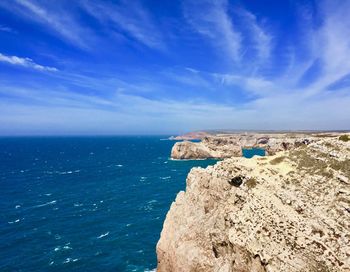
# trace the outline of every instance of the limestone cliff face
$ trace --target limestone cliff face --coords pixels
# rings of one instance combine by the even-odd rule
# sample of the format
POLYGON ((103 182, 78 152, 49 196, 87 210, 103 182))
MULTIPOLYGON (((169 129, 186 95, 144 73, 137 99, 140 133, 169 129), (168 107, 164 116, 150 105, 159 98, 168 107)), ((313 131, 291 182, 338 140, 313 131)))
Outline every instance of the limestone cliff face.
POLYGON ((242 148, 247 147, 261 147, 265 149, 270 156, 280 151, 292 149, 304 143, 309 143, 314 140, 315 137, 311 135, 299 134, 266 134, 256 133, 254 134, 234 134, 214 135, 203 137, 201 142, 191 142, 187 141, 181 142, 177 142, 172 149, 171 156, 174 159, 193 159, 216 158, 226 158, 240 156, 242 155, 242 148))
POLYGON ((184 142, 179 142, 175 143, 172 149, 171 154, 171 158, 176 159, 198 159, 213 158, 213 156, 208 148, 200 143, 193 142, 187 141, 182 141, 184 142))
POLYGON ((319 139, 307 146, 303 146, 290 150, 280 152, 273 156, 248 158, 233 158, 227 159, 205 169, 199 168, 192 169, 187 178, 186 191, 178 194, 167 215, 157 247, 158 265, 157 272, 204 271, 319 271, 350 271, 350 142, 344 142, 336 138, 319 139))

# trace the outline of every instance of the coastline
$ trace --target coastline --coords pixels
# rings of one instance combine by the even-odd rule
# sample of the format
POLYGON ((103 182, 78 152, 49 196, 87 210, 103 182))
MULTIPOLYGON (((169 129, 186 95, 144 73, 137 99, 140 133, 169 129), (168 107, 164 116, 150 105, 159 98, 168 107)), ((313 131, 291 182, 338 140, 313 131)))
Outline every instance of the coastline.
MULTIPOLYGON (((166 217, 160 239, 157 245, 158 266, 157 271, 246 271, 319 271, 319 269, 337 269, 337 271, 348 271, 350 264, 347 254, 350 250, 350 237, 345 233, 350 233, 350 140, 350 134, 342 138, 343 133, 333 132, 329 136, 317 134, 304 134, 296 138, 294 132, 277 142, 276 152, 263 157, 243 158, 237 155, 227 158, 228 153, 222 152, 222 159, 213 166, 205 168, 192 168, 187 178, 185 191, 179 192, 166 217), (241 182, 229 184, 231 179, 237 179, 241 182), (296 240, 291 239, 290 232, 296 240)), ((225 141, 220 141, 211 147, 218 149, 220 144, 227 145, 225 141)), ((190 143, 188 151, 193 155, 197 155, 190 143)), ((212 136, 210 144, 219 138, 212 136)))

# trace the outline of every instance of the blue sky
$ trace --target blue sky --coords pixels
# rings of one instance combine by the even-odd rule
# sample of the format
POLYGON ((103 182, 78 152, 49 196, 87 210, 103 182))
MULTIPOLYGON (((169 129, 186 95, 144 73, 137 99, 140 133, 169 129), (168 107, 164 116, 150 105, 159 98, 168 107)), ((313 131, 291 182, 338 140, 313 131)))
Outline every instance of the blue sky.
POLYGON ((83 134, 175 134, 193 130, 210 129, 350 129, 350 1, 344 0, 314 1, 263 1, 247 0, 243 1, 175 0, 92 1, 86 0, 69 1, 19 0, 1 0, 0 5, 0 135, 83 134))

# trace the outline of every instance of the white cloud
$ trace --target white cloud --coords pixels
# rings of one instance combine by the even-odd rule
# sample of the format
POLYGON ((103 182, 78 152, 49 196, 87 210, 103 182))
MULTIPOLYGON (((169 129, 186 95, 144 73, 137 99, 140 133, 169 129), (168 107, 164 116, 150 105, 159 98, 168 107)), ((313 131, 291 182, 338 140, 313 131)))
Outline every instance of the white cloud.
POLYGON ((23 58, 15 56, 8 56, 1 53, 0 54, 0 62, 3 62, 8 63, 14 65, 26 67, 41 71, 45 71, 54 72, 58 71, 58 69, 54 67, 45 66, 35 63, 32 59, 28 58, 23 58))
POLYGON ((93 1, 83 1, 82 6, 88 13, 100 21, 104 25, 109 27, 110 31, 117 33, 120 35, 124 32, 148 47, 158 49, 164 49, 165 45, 163 37, 156 24, 149 13, 141 4, 136 1, 122 1, 118 4, 114 4, 110 3, 93 1))
POLYGON ((0 26, 0 31, 14 33, 16 32, 11 28, 7 26, 1 25, 0 26))
POLYGON ((54 34, 58 34, 58 37, 67 42, 77 47, 84 49, 88 49, 91 45, 89 43, 93 41, 95 37, 92 32, 82 26, 69 7, 63 7, 63 1, 46 2, 45 5, 36 0, 14 0, 12 1, 4 0, 0 2, 0 6, 15 14, 33 22, 38 23, 43 27, 52 30, 54 34))
POLYGON ((244 22, 251 33, 250 33, 252 41, 253 41, 253 46, 257 52, 257 55, 260 60, 266 60, 270 57, 271 53, 271 48, 272 38, 271 36, 262 26, 258 24, 257 17, 252 13, 244 9, 241 8, 237 10, 237 13, 243 18, 244 22))
POLYGON ((197 32, 209 38, 213 44, 219 48, 219 50, 224 50, 231 60, 238 62, 241 57, 241 49, 242 35, 234 26, 232 21, 228 13, 228 5, 227 1, 201 1, 200 3, 195 1, 184 1, 184 15, 187 20, 197 32))
MULTIPOLYGON (((197 100, 150 99, 117 91, 106 99, 93 95, 75 93, 70 90, 54 89, 24 89, 1 87, 0 93, 10 94, 21 99, 3 99, 0 104, 0 134, 23 133, 24 130, 41 133, 68 133, 72 134, 91 133, 111 134, 116 133, 176 133, 180 131, 206 129, 323 129, 347 129, 346 125, 349 124, 350 112, 350 94, 345 92, 334 94, 330 93, 311 98, 301 96, 297 93, 276 93, 272 96, 265 96, 237 106, 225 105, 211 101, 197 100), (324 115, 325 109, 331 109, 324 115), (7 127, 13 130, 6 132, 7 127), (26 101, 25 105, 22 101, 26 101)), ((266 83, 256 83, 259 88, 266 83)))

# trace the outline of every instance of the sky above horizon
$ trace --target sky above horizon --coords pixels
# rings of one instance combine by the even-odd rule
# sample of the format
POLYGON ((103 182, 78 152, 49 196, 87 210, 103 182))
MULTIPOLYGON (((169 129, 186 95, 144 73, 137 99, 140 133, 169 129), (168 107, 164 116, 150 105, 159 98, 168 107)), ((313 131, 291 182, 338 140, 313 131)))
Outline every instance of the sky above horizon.
POLYGON ((72 1, 26 0, 1 0, 0 8, 0 135, 130 134, 175 134, 202 129, 275 130, 345 130, 350 128, 350 0, 311 1, 243 0, 239 1, 179 0, 170 1, 148 0, 97 1, 83 0, 72 1))

